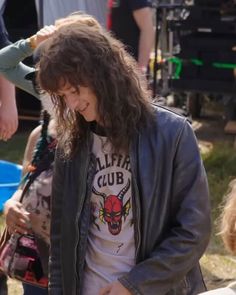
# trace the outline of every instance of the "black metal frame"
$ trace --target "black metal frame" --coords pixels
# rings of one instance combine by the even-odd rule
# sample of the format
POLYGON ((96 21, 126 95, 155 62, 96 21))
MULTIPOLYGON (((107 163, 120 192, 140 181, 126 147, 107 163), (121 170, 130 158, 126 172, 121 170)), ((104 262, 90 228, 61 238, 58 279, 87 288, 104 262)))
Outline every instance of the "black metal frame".
POLYGON ((190 7, 188 5, 178 4, 167 4, 159 3, 159 1, 157 0, 153 3, 153 7, 154 7, 156 11, 155 12, 156 28, 155 33, 154 52, 154 58, 153 77, 153 97, 157 96, 156 95, 157 85, 157 72, 159 68, 158 67, 158 42, 160 33, 160 29, 159 22, 161 19, 162 11, 165 10, 168 12, 172 10, 178 9, 182 9, 190 7))
MULTIPOLYGON (((222 94, 227 93, 234 93, 235 89, 235 85, 230 81, 211 81, 205 80, 200 77, 195 79, 191 79, 187 81, 183 79, 176 80, 172 80, 169 76, 168 79, 170 90, 177 91, 189 91, 211 93, 218 93, 222 94)), ((156 14, 156 22, 155 45, 154 49, 155 51, 154 57, 153 82, 153 97, 155 97, 157 92, 157 86, 158 82, 157 75, 157 71, 159 70, 158 59, 158 50, 160 31, 160 24, 162 17, 163 11, 168 11, 179 9, 192 9, 193 6, 184 4, 164 4, 159 1, 155 1, 154 6, 156 14)), ((183 29, 184 23, 180 18, 179 22, 172 21, 168 21, 168 26, 173 32, 173 23, 175 23, 175 30, 193 29, 189 25, 183 29)), ((222 33, 223 29, 228 30, 229 27, 233 31, 233 24, 223 23, 221 30, 219 24, 216 26, 211 28, 213 33, 215 29, 217 33, 222 33)), ((235 36, 236 34, 236 22, 235 25, 235 36)), ((196 30, 196 23, 195 28, 196 30)))

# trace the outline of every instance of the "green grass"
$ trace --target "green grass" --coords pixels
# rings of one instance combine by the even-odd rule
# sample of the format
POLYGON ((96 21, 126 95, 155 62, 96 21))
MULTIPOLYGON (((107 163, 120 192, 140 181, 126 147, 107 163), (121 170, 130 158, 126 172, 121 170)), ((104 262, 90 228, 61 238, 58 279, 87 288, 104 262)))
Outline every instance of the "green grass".
POLYGON ((208 179, 211 198, 212 208, 212 212, 214 219, 218 217, 220 210, 220 205, 222 201, 224 196, 228 189, 228 185, 231 180, 236 177, 236 149, 227 144, 218 144, 213 147, 213 150, 209 154, 204 156, 204 163, 207 173, 208 179))
POLYGON ((5 160, 13 162, 20 164, 22 164, 22 161, 25 148, 27 140, 27 138, 29 134, 29 132, 22 132, 14 135, 12 139, 11 139, 6 142, 0 141, 0 158, 1 160, 5 160))

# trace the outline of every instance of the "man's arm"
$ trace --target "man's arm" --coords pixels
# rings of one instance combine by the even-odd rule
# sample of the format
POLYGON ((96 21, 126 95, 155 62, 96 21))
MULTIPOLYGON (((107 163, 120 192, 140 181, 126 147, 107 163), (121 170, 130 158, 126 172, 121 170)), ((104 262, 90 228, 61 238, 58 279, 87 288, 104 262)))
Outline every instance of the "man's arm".
MULTIPOLYGON (((17 42, 8 46, 6 46, 0 50, 0 74, 4 75, 0 77, 0 139, 7 140, 14 134, 17 129, 18 125, 18 117, 16 104, 15 97, 15 88, 9 81, 13 83, 18 87, 38 98, 38 93, 36 93, 34 88, 31 82, 25 79, 25 75, 33 71, 35 69, 20 62, 25 58, 31 55, 33 52, 31 41, 35 42, 34 43, 34 47, 36 47, 42 42, 46 39, 50 37, 55 30, 54 26, 46 26, 28 39, 26 40, 20 40, 17 42)), ((3 38, 3 33, 1 33, 1 26, 0 29, 0 42, 6 41, 3 38)), ((1 48, 1 42, 0 47, 1 48)))
POLYGON ((16 103, 15 96, 15 89, 14 85, 7 81, 4 77, 0 75, 0 139, 4 140, 8 140, 16 131, 18 127, 18 116, 16 103))
POLYGON ((138 64, 141 69, 146 68, 148 64, 149 59, 153 44, 154 40, 154 29, 153 24, 152 11, 150 7, 145 7, 133 11, 133 15, 138 27, 139 27, 140 31, 139 47, 138 64))
MULTIPOLYGON (((15 87, 3 77, 1 75, 0 78, 0 139, 6 140, 10 138, 16 131, 18 127, 18 116, 15 97, 15 87)), ((10 44, 10 42, 8 39, 7 33, 2 15, 0 15, 0 48, 2 48, 10 44)))
POLYGON ((0 73, 17 87, 29 93, 39 99, 39 94, 35 90, 33 86, 31 81, 24 78, 29 73, 36 70, 35 69, 22 63, 22 62, 26 57, 31 56, 35 48, 39 46, 41 42, 42 42, 51 36, 51 34, 55 31, 54 26, 46 26, 40 30, 34 35, 26 39, 22 39, 8 46, 1 49, 0 52, 0 73))

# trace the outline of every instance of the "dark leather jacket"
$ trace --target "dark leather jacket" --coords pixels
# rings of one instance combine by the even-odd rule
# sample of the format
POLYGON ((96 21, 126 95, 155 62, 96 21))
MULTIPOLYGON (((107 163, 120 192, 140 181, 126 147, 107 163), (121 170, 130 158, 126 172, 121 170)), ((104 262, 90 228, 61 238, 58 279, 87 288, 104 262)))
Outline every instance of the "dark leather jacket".
MULTIPOLYGON (((120 282, 129 289, 132 294, 141 295, 194 295, 206 289, 204 284, 198 262, 205 250, 209 240, 210 230, 210 211, 207 180, 195 137, 191 127, 186 119, 162 108, 157 108, 156 113, 156 122, 146 130, 140 130, 139 135, 133 140, 130 150, 130 155, 132 174, 132 184, 134 208, 136 252, 136 266, 123 277, 119 278, 120 282)), ((57 155, 53 185, 53 194, 51 236, 50 280, 49 293, 53 295, 79 295, 83 278, 83 270, 89 221, 89 197, 91 193, 93 162, 89 137, 87 141, 79 144, 79 151, 72 160, 64 161, 57 155)))

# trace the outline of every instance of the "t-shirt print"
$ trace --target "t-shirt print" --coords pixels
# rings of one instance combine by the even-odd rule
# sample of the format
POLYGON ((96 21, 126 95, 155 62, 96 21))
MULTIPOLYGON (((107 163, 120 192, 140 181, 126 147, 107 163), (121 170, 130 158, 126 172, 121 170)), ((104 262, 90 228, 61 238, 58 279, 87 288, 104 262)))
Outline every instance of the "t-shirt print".
POLYGON ((96 159, 96 170, 93 182, 90 205, 91 211, 86 255, 85 259, 83 295, 91 295, 98 294, 98 291, 109 283, 116 280, 129 271, 135 263, 134 223, 133 222, 132 197, 130 160, 129 155, 114 153, 111 149, 110 144, 106 143, 106 138, 94 134, 93 153, 96 159))
MULTIPOLYGON (((130 179, 128 179, 127 184, 121 189, 117 195, 113 194, 107 195, 98 191, 93 187, 92 192, 96 195, 101 197, 102 201, 99 206, 99 219, 102 223, 107 224, 109 232, 113 235, 117 235, 121 232, 122 226, 122 220, 125 221, 130 212, 131 204, 131 199, 129 198, 124 205, 123 200, 125 195, 130 187, 130 179)), ((99 231, 100 229, 99 225, 96 222, 97 216, 95 215, 96 211, 96 203, 92 203, 92 210, 91 215, 94 217, 92 218, 99 231)))
POLYGON ((95 230, 114 236, 123 235, 123 230, 127 231, 132 225, 132 213, 131 182, 130 160, 128 155, 117 154, 110 152, 110 146, 106 144, 104 138, 96 136, 94 140, 94 153, 96 157, 96 171, 93 183, 91 201, 91 221, 94 226, 91 231, 95 230))

